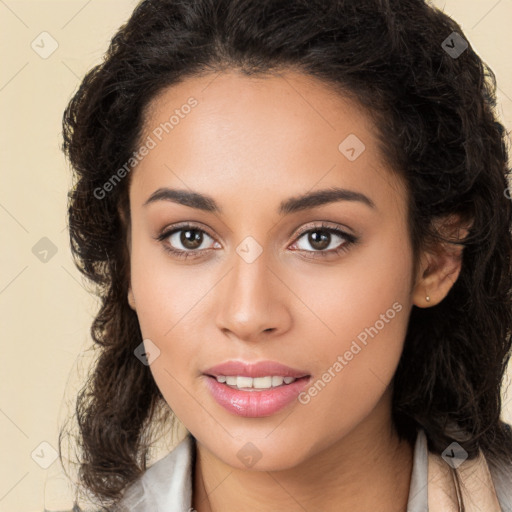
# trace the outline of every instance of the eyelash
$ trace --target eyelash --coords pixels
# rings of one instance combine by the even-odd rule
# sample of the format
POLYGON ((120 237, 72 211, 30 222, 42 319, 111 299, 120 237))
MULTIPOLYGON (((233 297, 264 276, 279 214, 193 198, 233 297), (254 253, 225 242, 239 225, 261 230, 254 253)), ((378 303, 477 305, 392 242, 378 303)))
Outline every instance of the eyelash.
MULTIPOLYGON (((311 259, 320 258, 324 258, 332 255, 336 255, 348 251, 350 247, 358 242, 358 238, 341 230, 322 223, 321 225, 310 227, 300 232, 295 239, 293 243, 295 243, 299 240, 306 234, 319 231, 330 233, 345 239, 345 242, 335 249, 327 251, 323 250, 306 251, 302 249, 293 249, 299 251, 303 251, 316 254, 315 256, 306 256, 311 259)), ((164 231, 154 239, 163 243, 163 248, 173 256, 182 259, 186 259, 190 257, 196 257, 195 253, 212 250, 213 249, 191 250, 185 251, 173 248, 164 241, 172 235, 178 232, 190 230, 201 232, 212 238, 206 231, 192 224, 183 224, 164 231)))

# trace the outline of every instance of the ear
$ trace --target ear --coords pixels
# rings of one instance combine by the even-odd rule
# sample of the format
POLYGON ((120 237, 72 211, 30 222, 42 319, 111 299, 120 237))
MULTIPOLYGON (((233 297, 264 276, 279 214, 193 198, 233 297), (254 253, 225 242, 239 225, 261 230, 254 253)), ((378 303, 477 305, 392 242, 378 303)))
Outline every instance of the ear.
POLYGON ((135 311, 136 311, 135 301, 131 285, 130 283, 127 296, 128 302, 131 308, 135 311))
MULTIPOLYGON (((117 209, 124 231, 126 234, 126 247, 128 260, 130 259, 131 251, 131 224, 129 215, 126 211, 126 205, 123 209, 123 205, 118 205, 117 209)), ((135 300, 131 284, 131 271, 128 277, 129 283, 127 295, 127 299, 130 306, 136 312, 135 300)))
POLYGON ((461 270, 463 246, 460 242, 466 237, 469 232, 470 226, 468 222, 463 222, 459 215, 451 215, 435 222, 435 230, 446 239, 454 243, 448 243, 444 241, 436 241, 430 244, 429 248, 424 250, 420 256, 420 262, 413 291, 413 304, 419 307, 427 307, 437 305, 446 297, 459 275, 461 270))
POLYGON ((131 230, 129 224, 126 232, 127 234, 127 247, 128 255, 127 253, 128 261, 128 265, 130 268, 129 274, 127 278, 129 282, 128 287, 127 299, 130 306, 136 312, 135 300, 132 288, 131 281, 131 267, 130 263, 131 251, 131 230))

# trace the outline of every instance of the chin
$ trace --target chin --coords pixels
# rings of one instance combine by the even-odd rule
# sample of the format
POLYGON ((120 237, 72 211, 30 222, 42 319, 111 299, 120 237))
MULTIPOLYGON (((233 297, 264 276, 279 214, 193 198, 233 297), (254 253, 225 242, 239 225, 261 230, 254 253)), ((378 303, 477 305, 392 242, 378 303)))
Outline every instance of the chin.
POLYGON ((281 471, 291 469, 299 465, 307 459, 310 452, 304 443, 303 434, 298 432, 298 437, 290 437, 285 432, 284 439, 277 436, 270 438, 267 429, 261 436, 243 435, 238 435, 221 442, 215 441, 209 437, 207 443, 200 442, 216 457, 235 469, 247 471, 281 471), (286 438, 289 442, 284 444, 286 438))

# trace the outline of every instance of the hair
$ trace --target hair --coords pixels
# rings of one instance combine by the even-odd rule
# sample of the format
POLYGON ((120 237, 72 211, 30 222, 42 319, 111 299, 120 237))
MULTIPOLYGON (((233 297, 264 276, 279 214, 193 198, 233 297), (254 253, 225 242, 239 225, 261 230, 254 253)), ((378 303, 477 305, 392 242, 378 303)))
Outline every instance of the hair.
POLYGON ((399 436, 412 442, 420 428, 425 430, 430 450, 439 454, 455 440, 474 458, 481 449, 492 467, 512 464, 512 435, 510 427, 500 420, 502 382, 511 353, 512 307, 512 205, 506 194, 509 170, 505 130, 496 118, 496 79, 470 45, 458 56, 448 54, 444 42, 455 32, 464 38, 462 28, 444 13, 420 0, 146 0, 138 4, 128 21, 116 32, 102 61, 87 73, 63 114, 63 150, 72 165, 74 178, 68 204, 71 249, 76 266, 93 285, 102 302, 90 330, 100 356, 76 400, 81 455, 80 476, 82 485, 109 505, 120 499, 125 488, 145 471, 154 428, 173 417, 149 370, 133 355, 142 338, 137 317, 127 300, 130 272, 127 234, 129 219, 129 178, 122 180, 100 200, 95 192, 130 159, 140 140, 148 105, 160 92, 193 76, 235 70, 246 75, 270 75, 291 69, 316 78, 362 106, 375 122, 384 159, 407 185, 409 233, 416 264, 419 251, 434 244, 457 243, 463 246, 461 273, 444 300, 431 308, 412 307, 404 347, 393 382, 392 415, 399 436), (465 240, 444 237, 437 221, 454 217, 470 226, 465 240))

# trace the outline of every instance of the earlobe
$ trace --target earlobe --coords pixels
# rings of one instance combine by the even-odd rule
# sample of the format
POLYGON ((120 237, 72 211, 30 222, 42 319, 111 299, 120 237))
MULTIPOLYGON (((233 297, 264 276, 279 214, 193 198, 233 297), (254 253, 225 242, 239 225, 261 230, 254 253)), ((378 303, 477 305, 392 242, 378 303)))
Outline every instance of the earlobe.
POLYGON ((127 294, 128 302, 131 308, 136 312, 135 301, 133 293, 131 286, 130 286, 127 294))
MULTIPOLYGON (((118 212, 126 237, 126 257, 129 262, 131 255, 131 224, 129 214, 127 214, 125 208, 118 204, 118 212)), ((129 284, 127 296, 128 303, 133 310, 136 311, 135 300, 131 285, 129 284)), ((128 281, 130 280, 130 277, 127 277, 128 281)))
POLYGON ((431 265, 429 255, 423 252, 420 259, 420 263, 414 286, 412 301, 415 306, 424 308, 425 307, 429 307, 433 302, 429 294, 430 292, 427 286, 426 280, 430 275, 430 267, 431 265))
POLYGON ((442 301, 447 295, 459 276, 462 264, 462 255, 463 247, 460 245, 444 244, 443 248, 436 254, 430 254, 425 258, 426 264, 420 268, 420 276, 416 284, 413 295, 413 304, 419 307, 427 307, 436 305, 442 301))
POLYGON ((460 275, 462 264, 463 245, 455 242, 464 240, 469 232, 469 225, 462 225, 461 219, 457 216, 450 216, 440 228, 453 243, 439 242, 434 250, 423 252, 413 293, 413 304, 423 308, 437 305, 445 298, 460 275))

